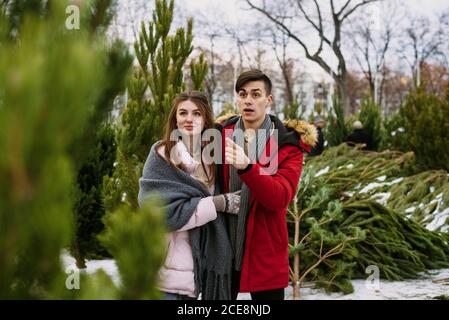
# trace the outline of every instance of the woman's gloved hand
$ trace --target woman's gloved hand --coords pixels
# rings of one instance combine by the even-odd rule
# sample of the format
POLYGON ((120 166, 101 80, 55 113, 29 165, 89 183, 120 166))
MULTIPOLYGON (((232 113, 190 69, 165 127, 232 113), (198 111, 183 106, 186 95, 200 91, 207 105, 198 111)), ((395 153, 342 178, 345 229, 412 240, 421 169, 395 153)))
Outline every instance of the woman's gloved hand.
POLYGON ((212 198, 216 208, 216 211, 223 212, 225 212, 233 214, 238 214, 240 206, 240 196, 241 190, 231 193, 227 193, 214 196, 212 198))

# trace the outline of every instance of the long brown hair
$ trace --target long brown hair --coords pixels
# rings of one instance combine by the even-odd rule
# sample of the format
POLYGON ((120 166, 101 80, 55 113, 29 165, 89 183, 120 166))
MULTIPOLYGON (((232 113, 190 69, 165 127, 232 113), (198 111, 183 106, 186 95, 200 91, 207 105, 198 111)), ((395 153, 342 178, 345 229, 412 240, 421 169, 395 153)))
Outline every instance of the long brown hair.
MULTIPOLYGON (((204 120, 204 127, 201 133, 208 129, 213 128, 214 122, 212 110, 207 97, 206 94, 200 91, 190 91, 181 93, 176 97, 172 105, 167 121, 164 132, 164 135, 159 146, 165 146, 165 153, 164 151, 165 159, 173 166, 182 169, 180 165, 175 165, 171 158, 171 151, 178 141, 173 141, 171 138, 172 132, 177 129, 177 122, 176 117, 179 104, 185 101, 191 101, 197 106, 204 120)), ((207 171, 201 154, 201 164, 208 177, 208 183, 213 182, 215 178, 216 164, 214 163, 209 165, 210 172, 207 171)), ((206 141, 201 143, 201 151, 210 142, 206 141)))

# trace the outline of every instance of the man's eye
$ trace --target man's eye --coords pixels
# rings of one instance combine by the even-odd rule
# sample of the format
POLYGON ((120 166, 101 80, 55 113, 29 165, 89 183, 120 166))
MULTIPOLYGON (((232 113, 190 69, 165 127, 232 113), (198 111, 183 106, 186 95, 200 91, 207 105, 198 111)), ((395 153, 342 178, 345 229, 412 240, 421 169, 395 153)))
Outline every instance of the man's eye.
POLYGON ((259 93, 254 93, 252 94, 253 98, 258 98, 262 95, 259 93))
POLYGON ((241 98, 245 98, 247 95, 248 94, 244 92, 240 92, 239 95, 241 98))

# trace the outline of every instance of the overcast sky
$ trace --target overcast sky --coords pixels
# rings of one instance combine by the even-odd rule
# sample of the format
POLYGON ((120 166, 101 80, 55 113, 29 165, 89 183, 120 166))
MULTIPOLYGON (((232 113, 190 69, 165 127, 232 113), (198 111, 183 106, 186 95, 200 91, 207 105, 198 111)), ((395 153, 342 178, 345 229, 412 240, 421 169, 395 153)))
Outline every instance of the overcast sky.
MULTIPOLYGON (((219 31, 228 24, 235 27, 257 21, 266 21, 265 18, 255 11, 247 10, 248 6, 244 0, 175 0, 175 16, 173 30, 180 25, 184 25, 187 17, 194 17, 194 43, 195 47, 199 46, 210 47, 210 39, 207 35, 216 32, 212 29, 216 28, 219 31), (203 21, 209 21, 208 27, 204 27, 203 21)), ((118 13, 126 22, 133 21, 134 27, 134 32, 138 33, 138 22, 143 19, 148 21, 151 17, 151 11, 154 6, 154 1, 144 0, 118 0, 125 4, 126 10, 121 9, 118 13), (131 3, 137 7, 147 6, 146 10, 141 9, 136 12, 132 12, 131 3)), ((423 14, 433 17, 445 10, 449 10, 449 0, 402 0, 406 7, 416 14, 423 14)), ((225 38, 221 37, 215 41, 215 49, 221 53, 236 56, 237 50, 231 37, 225 38)), ((319 67, 312 62, 307 61, 304 57, 303 61, 307 70, 313 74, 322 73, 319 67)), ((299 56, 304 55, 301 48, 297 44, 291 46, 291 50, 295 50, 294 55, 299 56)), ((129 43, 134 42, 134 36, 132 30, 128 30, 126 37, 129 43)), ((311 33, 311 38, 316 39, 316 34, 311 33)), ((242 27, 241 30, 247 30, 242 27)))
MULTIPOLYGON (((245 0, 174 0, 177 4, 191 13, 195 13, 201 11, 209 11, 211 8, 227 14, 222 17, 230 21, 235 21, 240 15, 244 14, 244 10, 241 9, 247 7, 245 0)), ((449 0, 404 0, 414 11, 424 14, 433 14, 449 8, 449 0)), ((384 0, 389 1, 391 0, 384 0)))

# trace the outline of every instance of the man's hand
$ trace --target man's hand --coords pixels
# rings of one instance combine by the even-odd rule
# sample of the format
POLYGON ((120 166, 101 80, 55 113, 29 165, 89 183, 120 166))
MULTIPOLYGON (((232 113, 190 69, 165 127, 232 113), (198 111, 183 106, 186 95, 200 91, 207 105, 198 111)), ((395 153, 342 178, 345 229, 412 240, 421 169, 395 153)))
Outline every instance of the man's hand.
POLYGON ((238 145, 231 139, 226 137, 225 156, 226 162, 234 166, 236 169, 241 170, 246 169, 250 163, 250 160, 246 155, 243 149, 238 145))

